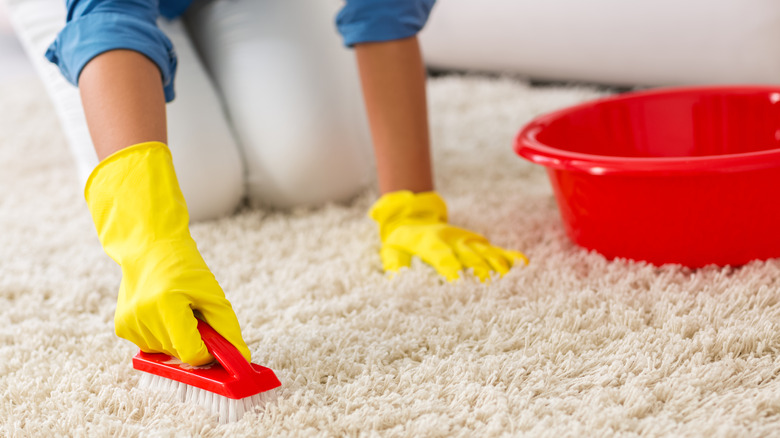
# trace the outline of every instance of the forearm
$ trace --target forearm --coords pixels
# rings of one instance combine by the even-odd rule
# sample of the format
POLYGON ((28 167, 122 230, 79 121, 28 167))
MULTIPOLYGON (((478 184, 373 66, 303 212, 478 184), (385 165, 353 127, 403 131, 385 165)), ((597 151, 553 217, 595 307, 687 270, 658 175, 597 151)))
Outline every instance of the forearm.
POLYGON ((157 65, 140 53, 127 50, 113 50, 97 56, 85 66, 79 79, 79 87, 88 126, 95 149, 100 160, 123 148, 143 142, 157 141, 167 144, 165 101, 160 73, 157 65))
POLYGON ((383 194, 400 190, 409 190, 413 192, 433 191, 433 183, 430 154, 426 94, 426 75, 417 39, 413 37, 395 41, 357 44, 355 48, 369 123, 375 151, 380 190, 383 194))

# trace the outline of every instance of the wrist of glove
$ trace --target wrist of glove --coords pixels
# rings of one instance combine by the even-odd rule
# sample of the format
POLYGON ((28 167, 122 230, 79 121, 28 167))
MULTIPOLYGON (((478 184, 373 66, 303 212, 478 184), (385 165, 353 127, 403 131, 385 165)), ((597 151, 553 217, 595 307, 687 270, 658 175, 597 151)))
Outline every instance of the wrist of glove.
POLYGON ((168 148, 163 143, 152 142, 135 145, 117 152, 100 163, 90 176, 85 189, 85 197, 103 247, 107 254, 121 266, 122 277, 114 320, 116 334, 134 343, 143 351, 165 353, 197 367, 213 360, 198 332, 195 313, 235 346, 249 362, 250 352, 242 337, 237 318, 223 291, 201 256, 189 232, 189 218, 185 202, 178 184, 168 148))
POLYGON ((397 271, 402 267, 410 265, 412 256, 416 256, 428 264, 449 281, 459 278, 460 271, 471 268, 478 278, 484 281, 490 278, 491 272, 496 272, 503 276, 517 262, 528 263, 527 258, 520 252, 494 246, 482 235, 447 224, 447 205, 436 192, 413 193, 409 191, 399 191, 383 195, 372 207, 369 216, 377 222, 382 243, 380 254, 384 268, 388 271, 397 271))

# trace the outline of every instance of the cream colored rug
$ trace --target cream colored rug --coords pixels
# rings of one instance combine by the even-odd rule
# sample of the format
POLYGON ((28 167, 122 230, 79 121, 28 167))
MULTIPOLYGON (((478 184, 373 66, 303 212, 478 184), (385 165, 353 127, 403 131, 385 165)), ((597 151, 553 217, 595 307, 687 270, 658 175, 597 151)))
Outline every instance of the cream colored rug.
POLYGON ((596 90, 580 88, 535 88, 511 79, 445 77, 431 80, 430 94, 437 182, 450 207, 452 222, 484 233, 495 243, 525 251, 532 263, 488 285, 469 280, 447 284, 420 262, 391 281, 381 272, 375 226, 365 215, 375 193, 367 193, 351 205, 288 213, 245 211, 225 220, 194 225, 192 231, 204 255, 235 306, 255 361, 275 369, 283 384, 277 405, 221 427, 198 407, 179 404, 136 388, 139 375, 130 368, 135 347, 113 335, 112 318, 120 273, 98 244, 60 128, 40 85, 29 81, 0 87, 0 436, 501 436, 780 436, 780 261, 756 262, 742 268, 689 270, 621 261, 611 262, 573 246, 565 237, 544 171, 516 157, 510 147, 516 130, 534 115, 600 95, 596 90))

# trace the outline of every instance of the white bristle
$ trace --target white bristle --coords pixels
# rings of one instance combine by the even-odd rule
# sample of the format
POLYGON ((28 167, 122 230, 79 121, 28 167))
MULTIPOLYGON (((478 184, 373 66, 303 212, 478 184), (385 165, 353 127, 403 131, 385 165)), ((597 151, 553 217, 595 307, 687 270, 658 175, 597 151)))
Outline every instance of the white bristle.
POLYGON ((263 410, 267 404, 276 400, 277 394, 275 389, 241 399, 231 399, 212 392, 156 375, 143 372, 139 380, 139 387, 174 395, 177 400, 187 403, 195 403, 205 408, 213 415, 217 416, 220 424, 224 424, 242 419, 245 413, 257 410, 263 410))

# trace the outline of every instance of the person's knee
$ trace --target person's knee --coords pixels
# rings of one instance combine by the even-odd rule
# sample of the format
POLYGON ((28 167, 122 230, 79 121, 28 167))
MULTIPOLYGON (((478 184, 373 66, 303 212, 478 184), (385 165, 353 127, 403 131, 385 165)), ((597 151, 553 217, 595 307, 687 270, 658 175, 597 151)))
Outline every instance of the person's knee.
POLYGON ((250 200, 253 204, 284 208, 321 205, 325 203, 346 201, 358 194, 373 181, 373 163, 367 131, 359 123, 345 130, 335 123, 328 126, 308 127, 312 129, 289 130, 281 134, 274 145, 260 145, 251 148, 249 160, 255 160, 250 166, 248 188, 250 200))
POLYGON ((330 20, 339 5, 332 2, 257 2, 250 0, 208 2, 188 14, 188 26, 219 89, 246 163, 249 199, 253 204, 285 208, 344 200, 356 194, 372 180, 371 146, 361 98, 357 72, 351 53, 339 44, 338 36, 330 20))
POLYGON ((191 219, 195 221, 213 219, 231 214, 239 207, 245 195, 245 171, 239 149, 213 87, 190 42, 185 30, 179 21, 168 22, 162 21, 159 26, 176 46, 179 58, 179 74, 176 87, 180 90, 179 97, 167 105, 168 138, 180 184, 189 208, 191 219))
POLYGON ((228 153, 224 154, 213 153, 214 145, 201 143, 195 138, 188 138, 173 143, 171 148, 178 181, 188 207, 191 220, 195 222, 214 219, 227 216, 235 212, 243 201, 245 190, 243 167, 240 160, 228 153))

